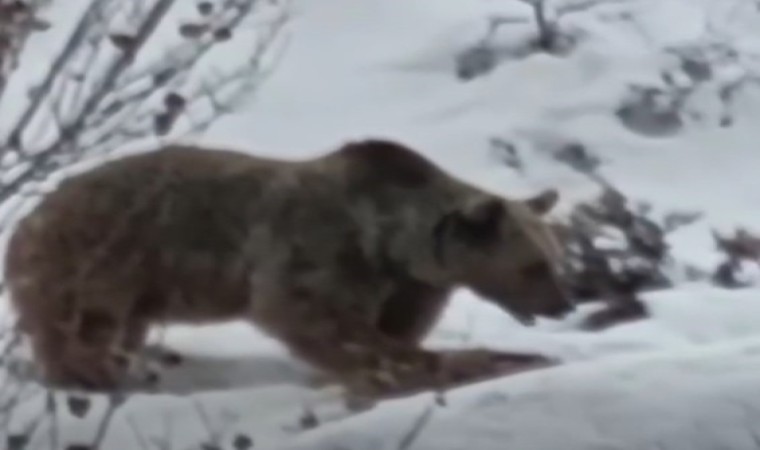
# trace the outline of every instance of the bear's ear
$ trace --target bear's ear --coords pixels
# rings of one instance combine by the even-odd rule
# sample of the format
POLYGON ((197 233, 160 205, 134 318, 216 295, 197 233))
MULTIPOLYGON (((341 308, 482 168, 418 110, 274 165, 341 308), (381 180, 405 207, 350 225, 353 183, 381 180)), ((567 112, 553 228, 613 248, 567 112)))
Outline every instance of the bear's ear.
POLYGON ((435 226, 434 230, 435 252, 441 262, 443 258, 443 250, 449 242, 453 241, 469 246, 479 246, 492 242, 500 236, 500 231, 503 221, 507 219, 507 210, 503 200, 496 198, 484 198, 464 206, 444 215, 435 226))
POLYGON ((523 200, 523 203, 527 205, 534 212, 539 215, 544 215, 553 209, 559 201, 559 192, 555 189, 547 189, 534 196, 523 200))

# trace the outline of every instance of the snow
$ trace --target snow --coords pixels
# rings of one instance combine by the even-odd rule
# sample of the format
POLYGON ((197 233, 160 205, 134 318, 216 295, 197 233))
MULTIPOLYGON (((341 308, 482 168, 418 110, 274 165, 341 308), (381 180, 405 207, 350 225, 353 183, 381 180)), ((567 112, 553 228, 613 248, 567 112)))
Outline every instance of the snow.
MULTIPOLYGON (((567 142, 580 142, 603 161, 602 174, 633 199, 650 203, 658 214, 674 209, 703 211, 704 218, 670 235, 674 258, 711 271, 719 259, 710 232, 742 226, 760 230, 760 154, 755 147, 760 140, 760 91, 750 83, 734 97, 731 127, 721 127, 721 89, 743 74, 753 72, 760 47, 760 13, 752 2, 717 0, 611 0, 560 19, 563 28, 579 32, 581 41, 565 55, 533 54, 501 61, 489 72, 466 82, 456 78, 456 56, 477 43, 485 33, 489 16, 530 17, 530 8, 517 1, 363 0, 294 0, 287 48, 273 76, 236 113, 225 116, 196 141, 289 159, 313 156, 351 139, 369 136, 396 138, 420 150, 451 172, 488 189, 511 196, 528 195, 546 187, 558 187, 563 197, 558 214, 599 191, 588 179, 553 160, 552 153, 567 142), (626 127, 613 113, 628 96, 628 85, 664 87, 661 73, 678 69, 678 60, 664 48, 681 46, 714 49, 716 42, 737 51, 737 59, 715 67, 714 78, 698 86, 683 107, 700 115, 686 117, 682 128, 655 137, 626 127), (526 168, 521 174, 501 164, 488 144, 494 136, 514 143, 526 168)), ((521 450, 748 449, 760 448, 760 393, 756 379, 760 368, 760 287, 726 291, 700 283, 684 283, 672 289, 644 295, 653 317, 592 333, 577 330, 578 321, 600 305, 587 305, 563 321, 542 320, 528 329, 463 289, 425 345, 440 347, 485 345, 501 349, 539 351, 563 359, 562 366, 481 383, 447 393, 447 407, 436 407, 409 448, 401 442, 433 402, 430 393, 386 402, 369 411, 347 417, 333 394, 307 387, 308 369, 290 358, 280 344, 242 322, 204 327, 173 327, 166 331, 163 341, 188 357, 185 364, 167 373, 159 393, 133 395, 112 417, 101 448, 199 448, 200 441, 232 449, 239 434, 253 438, 255 448, 288 449, 517 449, 521 450), (298 430, 305 409, 313 409, 321 424, 312 430, 298 430)), ((85 419, 75 418, 63 408, 58 413, 59 442, 88 443, 94 436, 107 399, 99 396, 85 419)), ((8 425, 11 434, 21 433, 46 406, 41 393, 22 402, 8 425)), ((53 53, 44 43, 60 42, 61 32, 38 36, 23 68, 32 75, 45 66, 53 53)), ((532 27, 527 23, 502 26, 495 43, 504 53, 524 41, 532 27)), ((231 42, 217 60, 240 58, 242 44, 231 42)), ((28 448, 50 448, 44 426, 28 448)), ((690 87, 690 77, 675 72, 676 82, 690 87)), ((52 12, 60 19, 75 13, 59 8, 52 12)))
MULTIPOLYGON (((469 448, 488 449, 518 448, 527 450, 560 448, 587 449, 671 448, 708 449, 720 448, 753 449, 759 445, 755 421, 759 412, 751 399, 758 393, 755 380, 759 362, 758 339, 750 341, 685 350, 674 356, 671 352, 620 358, 611 357, 602 362, 580 363, 548 371, 513 376, 507 381, 497 380, 461 389, 449 398, 449 406, 432 409, 432 414, 411 448, 444 450, 469 448)), ((295 449, 372 448, 397 448, 432 400, 421 395, 415 398, 386 404, 363 417, 356 417, 301 437, 279 448, 295 449)))

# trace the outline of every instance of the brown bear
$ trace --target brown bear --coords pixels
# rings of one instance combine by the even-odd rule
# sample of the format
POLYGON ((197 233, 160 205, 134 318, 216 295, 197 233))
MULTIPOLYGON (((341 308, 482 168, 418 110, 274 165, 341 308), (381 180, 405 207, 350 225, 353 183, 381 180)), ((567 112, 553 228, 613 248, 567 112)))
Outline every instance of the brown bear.
POLYGON ((388 140, 366 138, 310 159, 291 161, 262 158, 234 151, 176 145, 115 160, 66 179, 18 224, 9 243, 6 262, 6 279, 20 328, 29 336, 43 379, 53 387, 98 390, 116 389, 127 381, 129 356, 143 354, 145 334, 150 326, 171 323, 205 323, 244 318, 287 345, 292 354, 319 369, 351 391, 371 395, 403 394, 434 387, 443 388, 498 374, 511 365, 548 364, 547 358, 477 349, 437 352, 419 347, 421 341, 436 323, 453 288, 468 288, 528 324, 537 315, 560 317, 573 308, 558 275, 561 247, 540 217, 555 205, 558 193, 550 189, 530 199, 505 199, 457 179, 403 144, 388 140))

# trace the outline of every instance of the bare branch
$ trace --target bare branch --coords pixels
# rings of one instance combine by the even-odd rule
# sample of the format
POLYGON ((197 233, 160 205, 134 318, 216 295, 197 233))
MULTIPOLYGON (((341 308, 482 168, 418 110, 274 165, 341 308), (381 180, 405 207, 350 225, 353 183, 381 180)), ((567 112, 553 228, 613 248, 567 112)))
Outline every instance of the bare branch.
POLYGON ((24 2, 12 0, 0 0, 0 99, 2 99, 8 81, 18 62, 19 56, 23 51, 26 41, 33 32, 46 30, 50 25, 38 17, 38 13, 48 4, 50 0, 40 0, 24 2))
POLYGON ((109 403, 106 412, 101 420, 92 444, 90 448, 97 449, 102 447, 102 443, 115 414, 120 407, 124 404, 127 399, 125 395, 119 392, 116 392, 109 395, 109 403))
POLYGON ((76 141, 76 134, 86 122, 102 101, 115 85, 118 77, 132 62, 141 48, 150 37, 173 4, 175 0, 158 0, 147 15, 147 19, 141 24, 129 46, 123 49, 122 53, 116 60, 105 72, 94 91, 90 96, 75 120, 65 126, 61 131, 61 137, 58 145, 63 146, 76 141))
POLYGON ((419 437, 424 428, 427 426, 431 419, 435 408, 435 404, 432 404, 425 408, 415 421, 410 429, 403 437, 397 446, 397 450, 408 450, 419 437))
POLYGON ((133 417, 129 416, 126 419, 126 420, 130 428, 135 436, 139 446, 143 450, 149 450, 149 445, 147 439, 139 428, 135 423, 133 417))
POLYGON ((102 16, 102 11, 112 0, 94 0, 86 10, 58 57, 54 60, 41 85, 35 91, 31 103, 25 110, 8 136, 8 143, 7 147, 17 149, 23 146, 23 134, 49 94, 54 84, 72 57, 81 47, 91 30, 92 24, 102 16))
POLYGON ((24 187, 65 166, 92 154, 103 155, 129 142, 167 133, 174 128, 182 115, 189 121, 189 133, 205 130, 213 121, 233 109, 246 92, 257 88, 269 73, 260 64, 289 17, 284 13, 268 26, 259 26, 263 31, 252 54, 236 69, 211 79, 202 80, 198 86, 188 92, 181 86, 189 84, 189 74, 212 48, 224 41, 252 14, 256 0, 220 0, 209 10, 208 6, 199 11, 209 32, 199 38, 185 39, 177 46, 171 47, 155 61, 136 70, 132 68, 137 55, 175 2, 171 0, 157 0, 147 5, 125 7, 127 16, 136 23, 133 32, 109 32, 113 14, 118 2, 111 0, 93 0, 93 5, 82 17, 40 87, 36 88, 30 105, 21 115, 4 148, 0 147, 0 157, 11 156, 18 160, 0 182, 0 205, 16 194, 24 187), (48 115, 58 133, 51 142, 33 152, 25 146, 30 123, 43 113, 48 115), (105 51, 117 51, 112 61, 105 65, 92 63, 105 51), (166 103, 167 98, 179 99, 182 107, 176 102, 166 103), (106 48, 105 43, 115 43, 116 47, 106 48))

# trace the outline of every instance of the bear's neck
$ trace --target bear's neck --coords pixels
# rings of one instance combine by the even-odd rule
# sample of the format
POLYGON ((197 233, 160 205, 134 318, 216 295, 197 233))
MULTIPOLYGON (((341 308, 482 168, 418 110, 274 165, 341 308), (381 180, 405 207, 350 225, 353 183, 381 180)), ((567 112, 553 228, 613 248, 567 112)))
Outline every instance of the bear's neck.
POLYGON ((445 189, 402 190, 389 187, 354 198, 351 208, 355 211, 364 249, 370 256, 387 261, 388 267, 400 270, 418 280, 436 286, 449 288, 450 280, 443 273, 435 258, 435 242, 433 230, 444 215, 457 208, 462 202, 463 192, 445 189))

